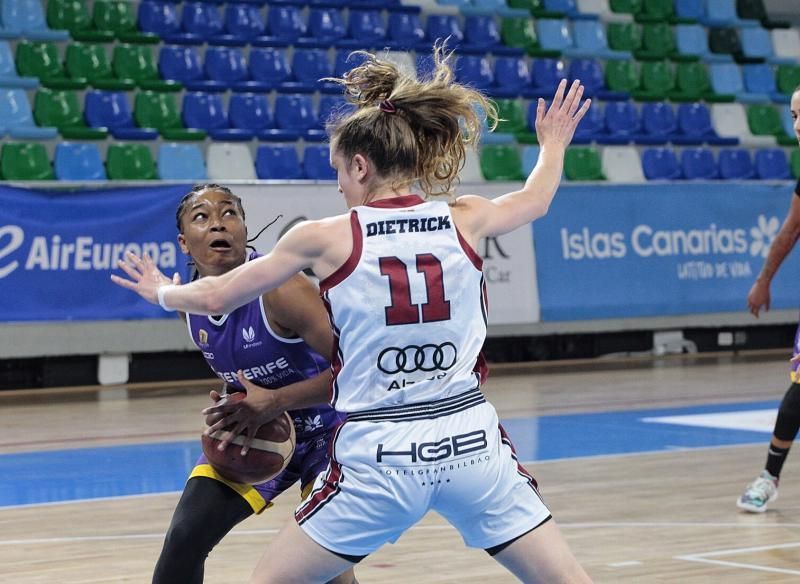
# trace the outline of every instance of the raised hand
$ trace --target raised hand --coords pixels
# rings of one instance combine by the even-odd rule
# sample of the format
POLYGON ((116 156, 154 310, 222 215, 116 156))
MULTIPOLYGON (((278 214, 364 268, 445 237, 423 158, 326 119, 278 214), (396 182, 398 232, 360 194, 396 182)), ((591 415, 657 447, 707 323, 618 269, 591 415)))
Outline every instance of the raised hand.
POLYGON ((542 146, 551 144, 555 146, 567 147, 571 141, 578 124, 588 110, 591 104, 591 99, 587 99, 581 104, 584 87, 579 80, 575 80, 566 93, 567 81, 562 80, 556 91, 550 107, 546 109, 545 99, 539 98, 538 102, 535 124, 537 139, 542 146))
POLYGON ((264 424, 279 416, 284 410, 279 404, 274 391, 259 386, 246 379, 241 370, 237 374, 238 381, 246 390, 246 398, 239 401, 231 402, 223 398, 215 391, 211 391, 211 397, 216 403, 202 411, 208 421, 215 422, 203 431, 207 436, 219 431, 226 430, 225 438, 219 442, 218 449, 223 450, 239 435, 246 435, 242 447, 241 454, 245 456, 258 429, 264 424))
POLYGON ((114 283, 122 287, 136 292, 146 300, 154 304, 158 304, 158 287, 167 284, 180 284, 180 276, 176 272, 171 280, 160 271, 149 255, 145 253, 142 259, 130 252, 126 252, 125 260, 118 260, 118 266, 130 277, 130 281, 112 273, 111 279, 114 283))

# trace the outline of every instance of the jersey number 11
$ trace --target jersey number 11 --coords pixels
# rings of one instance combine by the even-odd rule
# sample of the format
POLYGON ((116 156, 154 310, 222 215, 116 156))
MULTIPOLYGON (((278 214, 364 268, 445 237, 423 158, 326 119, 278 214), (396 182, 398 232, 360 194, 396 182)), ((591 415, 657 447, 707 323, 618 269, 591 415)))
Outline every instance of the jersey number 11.
POLYGON ((430 253, 416 254, 416 272, 423 274, 427 295, 427 301, 421 305, 412 303, 411 296, 408 266, 401 260, 394 256, 379 258, 380 273, 388 278, 391 298, 391 304, 385 307, 385 317, 387 326, 423 323, 450 320, 450 301, 445 299, 442 264, 437 257, 430 253))

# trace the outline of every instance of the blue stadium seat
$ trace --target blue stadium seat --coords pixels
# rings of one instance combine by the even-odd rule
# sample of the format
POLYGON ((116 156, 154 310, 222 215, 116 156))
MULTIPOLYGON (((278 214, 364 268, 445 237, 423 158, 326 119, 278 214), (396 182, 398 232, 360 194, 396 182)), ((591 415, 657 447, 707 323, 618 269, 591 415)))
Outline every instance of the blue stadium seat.
POLYGON ((3 0, 0 4, 0 20, 3 25, 4 37, 11 38, 18 36, 23 36, 31 40, 44 41, 63 41, 71 38, 67 30, 51 30, 47 25, 41 0, 3 0))
POLYGON ((183 95, 182 118, 184 125, 188 128, 204 129, 213 140, 234 141, 248 141, 254 137, 254 133, 251 129, 231 128, 228 119, 220 94, 214 93, 188 92, 183 95))
POLYGON ((724 138, 719 136, 714 129, 707 105, 699 103, 683 103, 679 105, 677 114, 678 124, 678 132, 672 140, 675 144, 694 145, 699 145, 703 143, 722 146, 732 146, 738 144, 738 138, 724 138))
POLYGON ((316 90, 330 92, 341 93, 341 86, 335 83, 319 81, 333 75, 333 67, 328 58, 327 51, 322 49, 300 48, 295 48, 292 59, 291 68, 294 78, 293 82, 284 82, 281 87, 282 91, 298 93, 303 92, 312 92, 316 90))
POLYGON ((207 78, 197 50, 192 46, 164 45, 160 48, 158 67, 160 76, 166 80, 177 80, 188 90, 193 91, 223 91, 227 90, 227 84, 219 81, 212 80, 207 78))
POLYGON ((719 178, 717 164, 711 149, 700 147, 685 148, 680 156, 681 170, 685 179, 694 180, 710 180, 719 178))
POLYGON ((29 101, 25 90, 18 88, 0 88, 0 129, 4 129, 12 138, 42 140, 54 139, 58 134, 57 129, 52 127, 39 127, 35 125, 29 101))
POLYGON ((267 18, 267 35, 257 39, 252 43, 257 46, 287 46, 295 42, 299 38, 307 36, 307 29, 301 14, 300 7, 292 5, 284 5, 274 4, 269 7, 267 18))
MULTIPOLYGON (((712 53, 709 48, 707 29, 699 24, 680 24, 675 27, 675 37, 677 52, 683 55, 694 55, 706 62, 731 62, 732 56, 728 54, 722 54, 712 53)), ((696 0, 690 0, 694 3, 701 4, 696 0)))
POLYGON ((765 96, 751 93, 745 90, 744 82, 741 69, 739 65, 735 63, 715 63, 710 66, 710 83, 714 93, 719 94, 735 95, 737 101, 744 103, 757 103, 765 100, 765 96))
POLYGON ((353 111, 355 106, 348 103, 342 95, 320 95, 318 118, 320 126, 324 128, 327 122, 353 111))
POLYGON ((64 181, 79 181, 108 180, 101 155, 97 145, 93 144, 67 143, 62 142, 56 145, 54 156, 54 170, 56 179, 64 181))
POLYGON ((705 13, 703 0, 674 0, 674 9, 676 18, 696 21, 703 17, 705 13))
POLYGON ((547 12, 563 14, 572 20, 584 18, 591 18, 591 16, 587 16, 580 13, 576 4, 575 0, 544 0, 543 7, 547 12))
POLYGON ((458 18, 454 15, 438 14, 429 14, 426 21, 425 28, 426 36, 419 48, 429 53, 433 44, 437 39, 442 40, 449 38, 448 46, 452 48, 456 48, 464 42, 464 34, 460 26, 458 18))
POLYGON ((187 144, 169 143, 159 145, 157 157, 158 174, 162 180, 179 180, 204 181, 208 178, 203 154, 199 146, 195 144, 187 144))
POLYGON ((496 56, 494 64, 494 79, 495 87, 490 92, 495 96, 503 98, 513 98, 521 95, 526 96, 531 92, 531 76, 526 57, 500 56, 496 56))
POLYGON ((479 55, 464 54, 458 57, 455 68, 456 78, 458 82, 480 90, 487 90, 494 84, 494 76, 490 62, 486 56, 479 55))
POLYGON ((567 77, 564 62, 558 59, 534 59, 532 70, 532 84, 531 97, 538 97, 551 98, 560 82, 567 77))
POLYGON ((571 60, 568 71, 567 76, 570 83, 578 78, 584 86, 584 96, 589 97, 598 98, 602 100, 626 100, 630 97, 628 93, 608 90, 605 84, 604 72, 600 63, 597 59, 589 58, 577 58, 571 60))
POLYGON ((242 51, 235 47, 220 47, 214 46, 206 48, 204 69, 208 78, 236 91, 266 91, 270 89, 269 85, 259 80, 251 79, 248 67, 242 51))
POLYGON ((403 11, 389 11, 387 31, 388 39, 386 46, 395 50, 412 50, 424 40, 425 33, 418 13, 403 11))
POLYGON ((339 8, 328 6, 322 6, 318 7, 311 7, 308 16, 307 37, 300 38, 297 42, 297 46, 320 48, 324 48, 333 45, 338 41, 346 37, 347 30, 342 13, 339 8))
POLYGON ((618 145, 627 144, 633 142, 641 132, 641 122, 638 111, 635 104, 630 101, 612 101, 605 105, 604 115, 605 127, 606 133, 597 137, 597 141, 602 144, 614 144, 618 145))
POLYGON ((780 148, 765 148, 756 150, 754 160, 756 176, 761 179, 777 179, 782 180, 791 178, 791 173, 787 157, 785 151, 780 148))
POLYGON ((529 175, 535 166, 538 160, 540 149, 540 147, 536 145, 527 145, 522 148, 521 157, 523 174, 529 175))
POLYGON ((466 50, 478 50, 487 51, 491 49, 498 48, 502 45, 502 41, 496 20, 493 15, 471 15, 465 17, 464 26, 464 39, 463 48, 466 50))
POLYGON ((681 173, 680 166, 673 150, 669 148, 646 148, 642 154, 642 167, 645 177, 649 180, 673 180, 682 178, 681 173))
POLYGON ((563 52, 568 52, 568 50, 574 48, 574 44, 568 21, 561 19, 538 19, 536 22, 536 31, 541 49, 552 50, 563 52))
POLYGON ((125 92, 116 92, 93 90, 86 93, 84 104, 84 116, 89 126, 95 128, 107 128, 116 139, 125 140, 155 140, 158 136, 158 131, 154 129, 140 128, 135 126, 134 120, 125 92))
POLYGON ((507 5, 506 0, 472 0, 459 6, 461 13, 467 15, 496 15, 502 17, 530 17, 530 12, 526 9, 519 9, 511 8, 507 5))
POLYGON ((291 69, 285 49, 272 47, 266 47, 264 48, 252 48, 249 55, 249 70, 251 77, 255 80, 265 84, 271 88, 276 88, 281 84, 289 81, 293 78, 291 69))
MULTIPOLYGON (((183 3, 181 23, 183 32, 194 36, 204 42, 209 39, 221 35, 224 27, 222 19, 217 6, 207 2, 199 2, 192 1, 183 3)), ((169 42, 178 42, 174 38, 165 38, 169 42)))
MULTIPOLYGON (((347 50, 337 50, 334 63, 334 77, 341 77, 353 68, 363 63, 365 58, 362 54, 351 54, 351 52, 347 50)), ((418 56, 418 65, 420 58, 425 56, 418 56)))
POLYGON ((349 10, 348 31, 348 37, 337 41, 336 46, 343 48, 361 49, 366 48, 382 48, 386 39, 386 31, 381 14, 378 10, 370 9, 351 9, 349 10))
POLYGON ((303 168, 305 177, 311 180, 336 180, 337 176, 336 171, 331 167, 329 149, 328 145, 321 145, 314 144, 305 146, 303 158, 303 168))
POLYGON ((755 178, 755 169, 749 151, 743 148, 726 148, 720 150, 718 164, 719 168, 720 178, 727 180, 735 180, 755 178))
MULTIPOLYGON (((574 144, 588 144, 599 140, 606 135, 604 111, 599 102, 592 104, 589 110, 576 129, 572 142, 574 144)), ((535 121, 536 109, 537 105, 535 99, 530 103, 528 112, 530 125, 532 128, 535 121)))
POLYGON ((760 27, 744 28, 740 30, 740 37, 743 56, 752 59, 761 59, 773 63, 780 61, 785 62, 795 62, 790 60, 776 58, 774 52, 770 32, 766 29, 760 27))
POLYGON ((781 108, 781 115, 782 127, 787 136, 796 137, 796 132, 794 128, 794 120, 792 116, 789 106, 781 108))
POLYGON ((774 73, 772 67, 767 64, 745 64, 742 68, 744 85, 748 93, 763 96, 763 101, 770 100, 777 103, 788 103, 791 97, 778 91, 774 73))
POLYGON ((604 22, 597 20, 587 20, 576 20, 572 22, 573 30, 574 47, 565 49, 564 53, 569 56, 576 57, 594 57, 604 59, 630 59, 632 55, 628 52, 609 49, 604 22))
POLYGON ((305 178, 300 163, 296 148, 294 144, 277 144, 275 145, 263 145, 258 147, 255 164, 256 172, 259 179, 266 180, 286 180, 301 179, 305 178))
POLYGON ((140 2, 138 12, 138 27, 142 32, 156 34, 161 37, 164 41, 177 44, 201 44, 204 40, 197 35, 186 33, 181 30, 181 24, 175 4, 169 1, 148 0, 140 2))
POLYGON ((739 18, 735 6, 736 0, 705 0, 705 15, 699 20, 705 25, 711 27, 735 27, 740 28, 754 26, 760 26, 760 22, 753 20, 744 20, 739 18))
POLYGON ((14 58, 8 41, 4 40, 0 42, 0 87, 4 87, 33 89, 39 86, 39 80, 34 77, 20 77, 17 72, 14 58))
POLYGON ((265 23, 261 15, 260 7, 253 4, 238 3, 230 2, 225 5, 224 14, 224 29, 227 34, 242 40, 244 44, 249 42, 255 38, 264 35, 266 28, 265 23))
POLYGON ((262 94, 240 93, 231 95, 228 112, 229 120, 231 127, 253 131, 259 140, 284 142, 297 140, 300 136, 300 132, 275 129, 274 119, 266 96, 262 94))
POLYGON ((671 105, 666 102, 648 102, 643 104, 641 113, 642 125, 642 134, 637 141, 640 144, 663 145, 672 140, 673 136, 677 131, 677 119, 671 105))
POLYGON ((306 94, 278 94, 275 99, 274 119, 279 129, 298 131, 304 139, 314 141, 324 140, 325 136, 324 131, 320 130, 318 118, 314 111, 311 96, 306 94))

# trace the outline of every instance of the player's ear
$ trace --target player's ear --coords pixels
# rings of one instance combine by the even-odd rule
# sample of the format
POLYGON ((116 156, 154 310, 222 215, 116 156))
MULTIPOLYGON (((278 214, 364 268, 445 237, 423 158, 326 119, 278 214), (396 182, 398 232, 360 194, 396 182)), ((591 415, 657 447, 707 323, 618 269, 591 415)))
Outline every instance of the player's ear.
POLYGON ((370 167, 370 163, 368 159, 364 156, 360 154, 354 154, 352 162, 352 169, 355 173, 357 178, 361 181, 365 179, 369 172, 370 167))
POLYGON ((191 255, 188 246, 187 247, 185 236, 181 233, 179 233, 177 237, 178 242, 182 252, 187 255, 191 255))

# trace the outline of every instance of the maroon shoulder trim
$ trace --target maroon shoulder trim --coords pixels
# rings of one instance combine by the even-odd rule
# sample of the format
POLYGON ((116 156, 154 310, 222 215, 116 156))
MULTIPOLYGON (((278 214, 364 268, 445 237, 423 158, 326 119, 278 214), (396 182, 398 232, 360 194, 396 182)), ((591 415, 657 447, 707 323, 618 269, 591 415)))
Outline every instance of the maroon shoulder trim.
POLYGON ((380 208, 402 208, 416 205, 426 202, 423 198, 415 194, 407 195, 378 200, 366 204, 366 206, 380 208))
POLYGON ((319 285, 321 294, 342 282, 345 278, 351 274, 359 262, 362 252, 363 241, 361 228, 358 219, 357 211, 352 210, 350 217, 353 245, 351 253, 347 260, 329 276, 321 281, 319 285))
POLYGON ((466 240, 456 226, 456 233, 460 244, 462 248, 469 260, 470 260, 477 270, 482 271, 483 260, 480 256, 472 247, 466 240))

